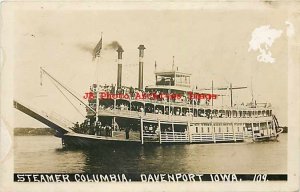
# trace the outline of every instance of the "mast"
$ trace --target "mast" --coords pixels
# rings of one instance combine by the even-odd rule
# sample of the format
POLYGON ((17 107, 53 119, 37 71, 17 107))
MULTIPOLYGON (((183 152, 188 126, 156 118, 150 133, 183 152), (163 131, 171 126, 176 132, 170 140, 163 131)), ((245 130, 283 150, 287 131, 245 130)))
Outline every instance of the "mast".
MULTIPOLYGON (((96 123, 99 119, 99 116, 98 118, 99 112, 99 85, 98 70, 98 66, 100 55, 98 58, 97 56, 96 71, 96 80, 97 78, 96 84, 97 88, 96 86, 96 123)), ((101 37, 102 39, 102 34, 101 37)))
POLYGON ((87 107, 95 113, 96 113, 96 111, 90 107, 90 106, 86 104, 73 93, 69 90, 61 83, 57 80, 45 70, 41 67, 40 66, 40 70, 53 80, 56 82, 62 87, 69 93, 73 96, 81 103, 87 107))
MULTIPOLYGON (((168 104, 169 104, 169 116, 170 116, 170 112, 171 112, 171 98, 170 98, 171 90, 170 90, 171 88, 170 87, 171 87, 171 78, 169 82, 169 89, 168 89, 168 101, 170 102, 168 104)), ((174 111, 172 111, 172 114, 174 111)), ((174 110, 174 109, 173 109, 174 110)))
POLYGON ((251 103, 253 104, 254 99, 253 88, 253 84, 252 75, 251 78, 251 94, 252 98, 251 103))
POLYGON ((101 37, 100 42, 101 44, 99 48, 99 54, 95 55, 97 56, 96 71, 96 87, 97 85, 96 92, 96 123, 99 119, 99 68, 98 64, 99 66, 99 61, 101 56, 102 42, 102 34, 103 34, 101 31, 101 37))
POLYGON ((232 87, 232 83, 230 83, 230 95, 231 107, 233 106, 233 98, 232 87))
POLYGON ((213 79, 212 81, 212 89, 211 93, 212 93, 211 97, 212 107, 213 109, 213 79))
POLYGON ((175 63, 174 59, 175 61, 175 56, 173 56, 172 69, 173 71, 174 69, 175 63))

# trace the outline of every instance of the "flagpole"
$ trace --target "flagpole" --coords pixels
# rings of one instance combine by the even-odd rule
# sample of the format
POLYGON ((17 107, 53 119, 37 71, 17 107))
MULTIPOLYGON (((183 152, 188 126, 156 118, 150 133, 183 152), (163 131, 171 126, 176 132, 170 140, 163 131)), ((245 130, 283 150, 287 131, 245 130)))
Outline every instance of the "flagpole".
POLYGON ((100 49, 95 51, 95 56, 97 57, 96 66, 96 87, 97 85, 96 90, 96 123, 99 119, 99 61, 101 56, 102 42, 102 33, 101 31, 100 47, 96 46, 96 49, 100 49), (99 50, 99 54, 98 52, 99 50))
POLYGON ((97 85, 96 90, 96 123, 99 119, 99 115, 98 117, 99 113, 99 79, 98 74, 99 76, 98 71, 99 66, 98 68, 98 66, 100 57, 101 56, 97 57, 96 66, 96 87, 97 85))

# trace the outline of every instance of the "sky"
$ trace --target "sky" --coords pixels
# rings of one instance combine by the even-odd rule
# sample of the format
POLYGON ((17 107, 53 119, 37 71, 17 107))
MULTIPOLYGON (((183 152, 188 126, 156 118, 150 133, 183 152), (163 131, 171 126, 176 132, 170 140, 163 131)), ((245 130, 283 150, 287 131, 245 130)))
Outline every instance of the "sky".
MULTIPOLYGON (((246 86, 250 89, 234 91, 234 101, 238 103, 251 101, 251 92, 258 102, 271 102, 279 121, 280 125, 287 125, 288 48, 285 23, 288 19, 288 13, 280 9, 255 10, 251 9, 235 10, 230 9, 172 10, 87 10, 49 9, 45 8, 19 11, 14 14, 13 52, 14 58, 14 98, 31 107, 51 113, 58 114, 73 122, 80 121, 84 118, 68 102, 53 85, 50 79, 43 75, 41 87, 40 67, 44 68, 57 79, 82 98, 85 92, 89 91, 89 86, 96 81, 96 65, 100 68, 98 76, 100 84, 107 84, 116 83, 117 73, 117 54, 115 50, 104 48, 113 41, 118 41, 124 49, 123 58, 123 85, 138 87, 138 47, 141 43, 146 46, 144 62, 144 85, 154 85, 154 64, 156 60, 158 71, 171 69, 173 55, 175 59, 175 64, 180 71, 192 73, 192 85, 201 88, 209 88, 213 79, 215 87, 228 87, 231 82, 235 86, 246 86), (276 59, 274 63, 265 63, 257 61, 258 52, 248 51, 252 33, 255 29, 268 24, 272 28, 283 31, 282 35, 276 39, 270 48, 272 56, 276 59), (103 47, 99 62, 93 61, 91 52, 100 39, 103 32, 103 47)), ((15 110, 15 127, 44 127, 46 126, 15 110)), ((76 106, 84 113, 86 109, 77 102, 76 106)), ((223 102, 229 104, 229 98, 225 97, 223 102)))

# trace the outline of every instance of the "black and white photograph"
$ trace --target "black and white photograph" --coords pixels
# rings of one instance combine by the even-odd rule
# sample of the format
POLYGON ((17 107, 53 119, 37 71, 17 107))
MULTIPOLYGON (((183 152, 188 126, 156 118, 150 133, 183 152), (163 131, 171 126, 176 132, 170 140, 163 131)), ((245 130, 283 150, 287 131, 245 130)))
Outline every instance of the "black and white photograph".
POLYGON ((3 22, 1 73, 1 140, 1 168, 5 166, 0 183, 6 191, 39 191, 38 183, 44 183, 43 190, 58 191, 69 188, 75 191, 87 191, 108 185, 115 187, 115 191, 129 191, 137 183, 139 191, 163 191, 180 191, 186 187, 188 191, 238 191, 252 190, 275 191, 291 191, 299 189, 299 152, 299 88, 295 81, 299 80, 299 24, 300 16, 299 3, 292 1, 286 4, 271 1, 252 3, 227 2, 153 3, 107 3, 79 4, 57 3, 3 4, 3 15, 8 18, 3 22))

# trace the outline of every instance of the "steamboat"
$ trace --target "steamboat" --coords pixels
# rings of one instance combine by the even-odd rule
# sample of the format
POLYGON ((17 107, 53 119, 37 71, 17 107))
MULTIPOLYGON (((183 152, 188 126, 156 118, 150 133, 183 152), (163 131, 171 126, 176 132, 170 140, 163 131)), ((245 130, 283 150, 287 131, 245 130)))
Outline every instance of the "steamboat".
MULTIPOLYGON (((114 146, 120 146, 127 145, 136 146, 152 144, 193 144, 239 142, 276 141, 278 136, 282 131, 274 114, 271 105, 267 103, 257 103, 252 101, 247 104, 238 105, 233 103, 233 90, 248 88, 246 87, 232 87, 232 85, 222 88, 214 88, 213 81, 210 89, 197 89, 192 88, 190 80, 192 74, 181 72, 174 67, 174 62, 171 70, 167 71, 155 71, 155 85, 143 87, 144 44, 138 47, 139 53, 139 65, 138 88, 122 86, 122 57, 123 49, 120 47, 116 50, 118 55, 118 62, 117 81, 116 85, 101 85, 97 83, 90 86, 90 91, 85 94, 84 98, 87 102, 83 101, 52 76, 45 69, 41 68, 41 73, 45 74, 81 102, 86 107, 86 119, 80 124, 77 122, 70 126, 61 119, 45 113, 40 112, 22 104, 18 101, 14 100, 14 107, 56 130, 56 136, 60 137, 64 146, 69 147, 88 147, 101 145, 114 146), (229 90, 230 104, 219 106, 214 105, 214 101, 222 95, 215 93, 219 90, 229 90)), ((102 47, 102 37, 101 44, 96 51, 95 55, 97 58, 102 47)))

